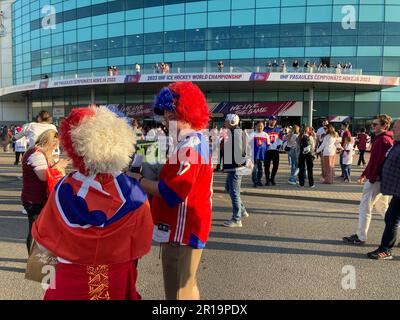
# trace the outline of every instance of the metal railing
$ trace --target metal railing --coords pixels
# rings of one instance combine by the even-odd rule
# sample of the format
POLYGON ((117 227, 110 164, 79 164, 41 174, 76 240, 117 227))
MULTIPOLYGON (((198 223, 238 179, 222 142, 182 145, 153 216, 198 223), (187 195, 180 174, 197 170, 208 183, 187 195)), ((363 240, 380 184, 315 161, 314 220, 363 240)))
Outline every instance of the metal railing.
MULTIPOLYGON (((207 68, 205 67, 200 70, 196 68, 185 68, 177 67, 176 69, 172 68, 169 73, 220 73, 233 73, 256 72, 265 72, 288 73, 309 73, 332 74, 358 75, 362 75, 363 73, 362 69, 350 69, 307 67, 309 68, 301 67, 297 68, 291 67, 282 68, 281 66, 277 67, 271 67, 251 66, 247 67, 243 66, 239 67, 232 66, 226 67, 219 71, 218 68, 207 68)), ((104 74, 97 73, 93 72, 79 75, 80 74, 75 74, 73 78, 97 77, 101 77, 108 76, 106 69, 104 74)), ((71 79, 71 77, 60 76, 56 76, 48 75, 53 80, 58 80, 71 79)), ((147 70, 143 70, 142 74, 154 74, 154 72, 147 70)), ((119 75, 130 74, 135 74, 135 71, 123 73, 119 72, 119 75)))

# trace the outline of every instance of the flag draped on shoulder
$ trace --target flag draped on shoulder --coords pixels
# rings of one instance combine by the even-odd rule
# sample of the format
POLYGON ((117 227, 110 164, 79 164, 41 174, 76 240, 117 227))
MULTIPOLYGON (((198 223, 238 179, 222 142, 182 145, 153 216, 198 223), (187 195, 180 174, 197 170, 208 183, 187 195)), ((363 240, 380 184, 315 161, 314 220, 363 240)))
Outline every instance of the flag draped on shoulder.
POLYGON ((32 235, 37 242, 58 257, 71 263, 86 265, 106 265, 124 262, 137 259, 148 253, 151 245, 152 221, 149 204, 146 195, 139 185, 137 181, 121 173, 117 175, 105 174, 99 174, 95 176, 86 176, 78 172, 73 172, 60 181, 50 195, 47 203, 33 226, 32 235))

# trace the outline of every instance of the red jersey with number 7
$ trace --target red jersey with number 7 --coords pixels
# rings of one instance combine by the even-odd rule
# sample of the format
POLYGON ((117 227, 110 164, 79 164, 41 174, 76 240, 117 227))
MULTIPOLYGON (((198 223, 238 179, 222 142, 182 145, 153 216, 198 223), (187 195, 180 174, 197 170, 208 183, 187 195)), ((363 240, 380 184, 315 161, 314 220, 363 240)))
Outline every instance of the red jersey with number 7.
POLYGON ((162 243, 174 242, 190 246, 194 248, 200 249, 204 248, 209 235, 211 224, 212 198, 212 188, 213 172, 208 143, 202 133, 198 132, 192 132, 179 142, 175 151, 170 157, 162 168, 158 187, 161 197, 154 196, 152 200, 152 214, 154 223, 153 236, 153 240, 162 243))

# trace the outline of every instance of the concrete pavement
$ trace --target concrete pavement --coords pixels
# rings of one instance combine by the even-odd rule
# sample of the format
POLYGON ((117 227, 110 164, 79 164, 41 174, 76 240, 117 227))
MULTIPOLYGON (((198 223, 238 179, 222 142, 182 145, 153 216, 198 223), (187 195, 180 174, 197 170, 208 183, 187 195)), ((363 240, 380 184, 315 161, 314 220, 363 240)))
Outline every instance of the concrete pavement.
MULTIPOLYGON (((243 222, 243 229, 229 229, 220 225, 231 216, 230 200, 223 190, 225 176, 219 173, 215 174, 212 229, 207 247, 204 252, 198 274, 199 285, 203 299, 399 299, 398 282, 400 274, 400 257, 390 261, 373 261, 366 258, 366 253, 375 249, 380 241, 384 225, 382 217, 374 216, 371 225, 368 244, 362 247, 345 246, 341 241, 341 237, 354 233, 357 225, 357 210, 362 188, 354 183, 344 185, 338 179, 334 185, 317 185, 316 189, 294 187, 287 184, 288 169, 286 156, 282 154, 277 186, 253 189, 249 177, 243 180, 243 200, 251 216, 243 222), (355 290, 343 290, 342 280, 347 275, 341 272, 349 269, 355 267, 355 290)), ((17 179, 21 168, 13 165, 13 154, 0 154, 0 299, 42 299, 43 291, 39 284, 24 280, 26 260, 25 238, 28 224, 26 216, 21 214, 20 193, 21 181, 17 179)), ((139 264, 138 288, 144 299, 164 299, 163 290, 159 246, 154 244, 151 253, 142 259, 139 264)), ((358 176, 361 170, 355 167, 353 177, 358 176)), ((316 177, 320 171, 316 162, 316 177)), ((400 251, 396 247, 394 254, 400 251)))

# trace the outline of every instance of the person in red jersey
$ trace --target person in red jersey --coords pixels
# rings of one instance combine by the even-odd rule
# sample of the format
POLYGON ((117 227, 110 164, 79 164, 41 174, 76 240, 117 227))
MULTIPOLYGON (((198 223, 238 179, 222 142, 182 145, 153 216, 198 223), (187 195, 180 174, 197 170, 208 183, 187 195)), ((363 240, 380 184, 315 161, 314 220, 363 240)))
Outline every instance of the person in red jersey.
POLYGON ((212 197, 212 186, 213 172, 208 142, 200 131, 208 127, 209 117, 209 110, 204 95, 197 86, 190 82, 176 82, 162 89, 157 97, 155 104, 155 114, 163 115, 170 132, 175 123, 177 131, 177 144, 176 148, 162 168, 158 181, 152 181, 135 172, 129 174, 139 180, 145 191, 153 195, 152 202, 152 212, 154 224, 153 240, 161 243, 165 294, 167 300, 195 300, 200 298, 196 275, 202 253, 208 239, 211 225, 212 197))
POLYGON ((106 107, 93 107, 86 108, 75 108, 62 123, 60 129, 60 139, 65 150, 77 171, 71 173, 58 182, 32 229, 32 235, 39 248, 46 249, 59 259, 56 268, 55 280, 45 294, 44 300, 129 300, 141 299, 136 290, 137 268, 138 260, 150 251, 151 243, 152 221, 150 207, 145 193, 137 181, 120 172, 130 163, 130 157, 134 150, 135 135, 127 120, 106 107))

